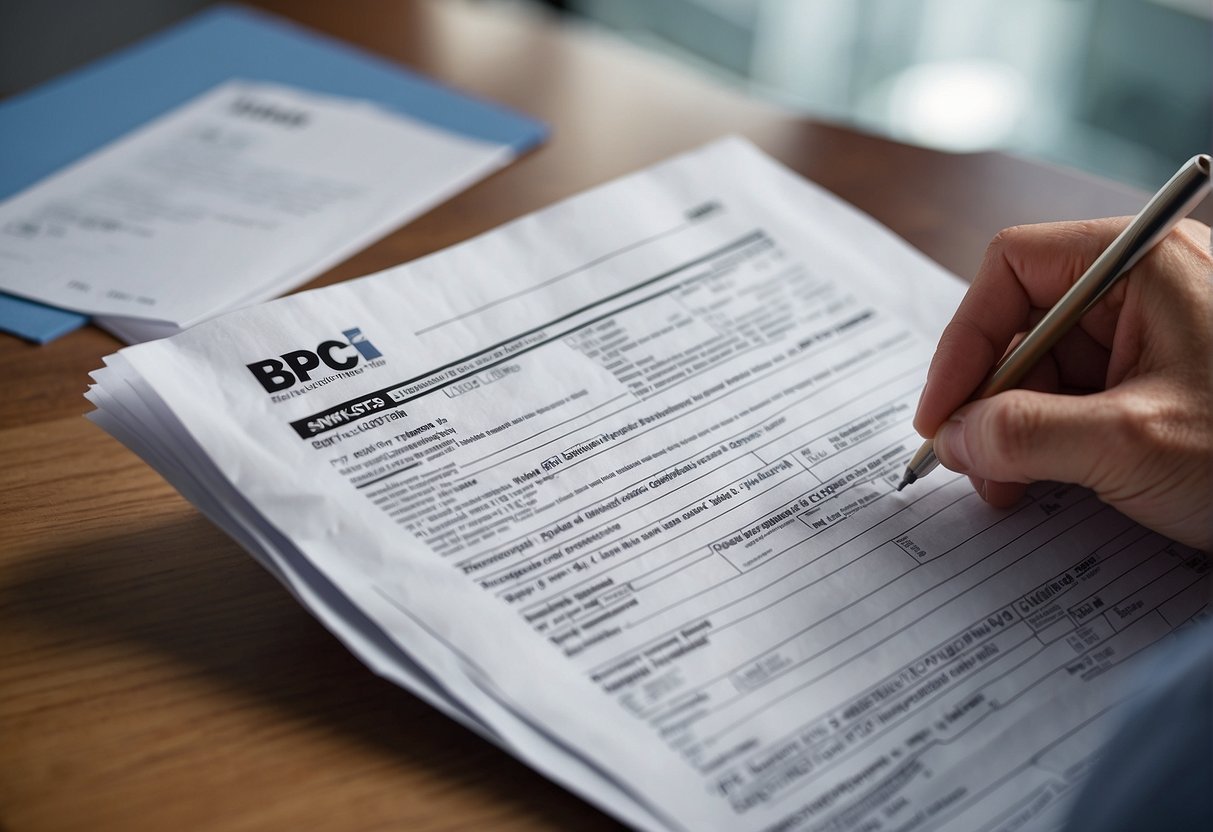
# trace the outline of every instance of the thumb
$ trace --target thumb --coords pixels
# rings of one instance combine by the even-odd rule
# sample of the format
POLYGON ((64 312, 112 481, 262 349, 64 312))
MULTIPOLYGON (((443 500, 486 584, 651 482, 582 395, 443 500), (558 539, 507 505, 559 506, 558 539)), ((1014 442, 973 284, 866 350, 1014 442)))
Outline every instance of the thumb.
MULTIPOLYGON (((1024 390, 1013 390, 964 405, 940 427, 934 438, 934 449, 941 463, 949 469, 988 481, 1026 483, 1041 480, 1050 480, 1090 486, 1097 464, 1105 465, 1100 477, 1107 476, 1108 434, 1103 428, 1112 416, 1099 395, 1077 396, 1043 393, 1024 390)), ((1126 471, 1133 466, 1124 460, 1126 471)))

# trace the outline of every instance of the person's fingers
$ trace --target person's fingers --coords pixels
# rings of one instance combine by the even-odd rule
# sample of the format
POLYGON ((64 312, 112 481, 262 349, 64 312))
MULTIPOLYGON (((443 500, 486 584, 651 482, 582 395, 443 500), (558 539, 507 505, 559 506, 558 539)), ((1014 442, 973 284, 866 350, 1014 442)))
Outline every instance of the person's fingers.
MULTIPOLYGON (((1213 436, 1208 415, 1213 412, 1213 377, 1208 370, 1213 348, 1213 263, 1208 227, 1188 220, 1147 255, 1106 297, 1022 379, 1023 387, 960 407, 1016 336, 1001 320, 1026 330, 1050 299, 1034 295, 1026 266, 1008 254, 1003 264, 983 267, 981 287, 975 286, 937 353, 914 426, 934 438, 936 453, 944 466, 965 473, 983 499, 995 506, 1010 506, 1022 499, 1025 483, 1040 480, 1071 482, 1091 488, 1103 501, 1158 532, 1198 547, 1213 547, 1213 516, 1208 499, 1213 481, 1213 436), (1004 317, 1007 303, 1022 312, 1019 320, 1004 317), (1093 388, 1107 388, 1085 396, 1064 395, 1093 388), (988 281, 1002 282, 1001 288, 990 292, 988 281)), ((1048 245, 1012 247, 1031 260, 1048 245)))
MULTIPOLYGON (((997 508, 1009 508, 1021 500, 1028 486, 1024 483, 990 480, 971 474, 969 478, 975 489, 984 501, 997 508)), ((1046 356, 1029 371, 1021 381, 1021 389, 1046 393, 1057 393, 1061 384, 1060 375, 1061 371, 1059 363, 1053 354, 1046 356)))
POLYGON ((985 497, 989 499, 1013 493, 1014 489, 998 491, 998 484, 1053 480, 1091 485, 1097 469, 1113 451, 1108 448, 1109 428, 1122 416, 1097 396, 1069 396, 1022 390, 1013 390, 966 405, 940 426, 934 437, 934 447, 942 465, 985 481, 985 497))
MULTIPOLYGON (((969 480, 975 491, 987 502, 996 507, 1008 507, 1016 503, 1021 498, 1026 486, 1018 483, 1005 483, 987 480, 975 475, 970 475, 969 480)), ((1052 354, 1048 354, 1029 370, 1021 381, 1022 389, 1044 392, 1057 392, 1059 388, 1059 365, 1052 354)))
MULTIPOLYGON (((914 419, 914 426, 922 435, 932 435, 939 424, 971 395, 1001 356, 1015 334, 1026 328, 1033 310, 1050 308, 1123 229, 1127 218, 1015 227, 999 233, 990 245, 972 285, 940 339, 914 419)), ((1115 310, 1102 304, 1087 315, 1083 326, 1104 346, 1110 345, 1115 326, 1115 310)))

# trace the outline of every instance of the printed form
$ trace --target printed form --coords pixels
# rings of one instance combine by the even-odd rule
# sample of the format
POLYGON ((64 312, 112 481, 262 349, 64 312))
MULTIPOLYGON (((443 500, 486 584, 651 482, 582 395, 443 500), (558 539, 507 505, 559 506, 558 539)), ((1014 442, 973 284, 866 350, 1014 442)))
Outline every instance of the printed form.
POLYGON ((1010 511, 987 508, 964 479, 942 470, 898 494, 896 484, 919 440, 909 424, 937 336, 964 287, 867 217, 800 179, 740 140, 726 140, 557 205, 470 242, 385 273, 235 313, 171 339, 122 351, 96 374, 94 419, 137 451, 268 566, 367 663, 637 828, 704 830, 1054 829, 1112 725, 1137 653, 1208 612, 1208 559, 1139 527, 1079 488, 1041 483, 1010 511))
POLYGON ((224 83, 0 204, 0 290, 61 307, 103 317, 100 323, 128 342, 161 337, 221 312, 280 294, 328 268, 392 229, 509 162, 515 154, 509 147, 465 137, 368 103, 263 83, 232 81, 224 83))

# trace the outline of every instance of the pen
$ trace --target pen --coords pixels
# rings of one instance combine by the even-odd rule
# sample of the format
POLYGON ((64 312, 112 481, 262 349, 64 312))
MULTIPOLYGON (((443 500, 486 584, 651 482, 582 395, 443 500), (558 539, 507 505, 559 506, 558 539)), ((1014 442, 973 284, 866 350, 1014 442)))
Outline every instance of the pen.
MULTIPOLYGON (((1202 154, 1189 159, 1152 198, 1077 281, 1027 334, 1022 341, 999 362, 990 376, 969 401, 987 398, 1010 388, 1022 379, 1025 373, 1069 331, 1096 302, 1156 244, 1164 238, 1204 197, 1210 189, 1210 155, 1202 154)), ((939 461, 934 451, 933 440, 927 439, 909 462, 898 492, 935 469, 939 461)))

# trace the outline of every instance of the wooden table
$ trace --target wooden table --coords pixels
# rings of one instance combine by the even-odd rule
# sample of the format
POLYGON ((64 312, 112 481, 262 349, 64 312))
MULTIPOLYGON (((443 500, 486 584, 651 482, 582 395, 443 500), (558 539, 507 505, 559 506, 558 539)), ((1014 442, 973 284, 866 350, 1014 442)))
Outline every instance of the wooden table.
MULTIPOLYGON (((266 573, 127 450, 82 418, 87 373, 120 344, 91 327, 39 348, 0 334, 0 510, 0 830, 387 829, 607 829, 615 822, 363 668, 266 573)), ((280 0, 261 5, 474 93, 500 101, 550 122, 554 136, 546 146, 327 273, 315 285, 331 283, 415 258, 604 181, 730 132, 748 136, 779 159, 860 207, 958 274, 972 274, 991 235, 1010 224, 1133 212, 1143 196, 1128 188, 998 154, 954 156, 906 146, 781 112, 602 35, 487 4, 280 0)))

